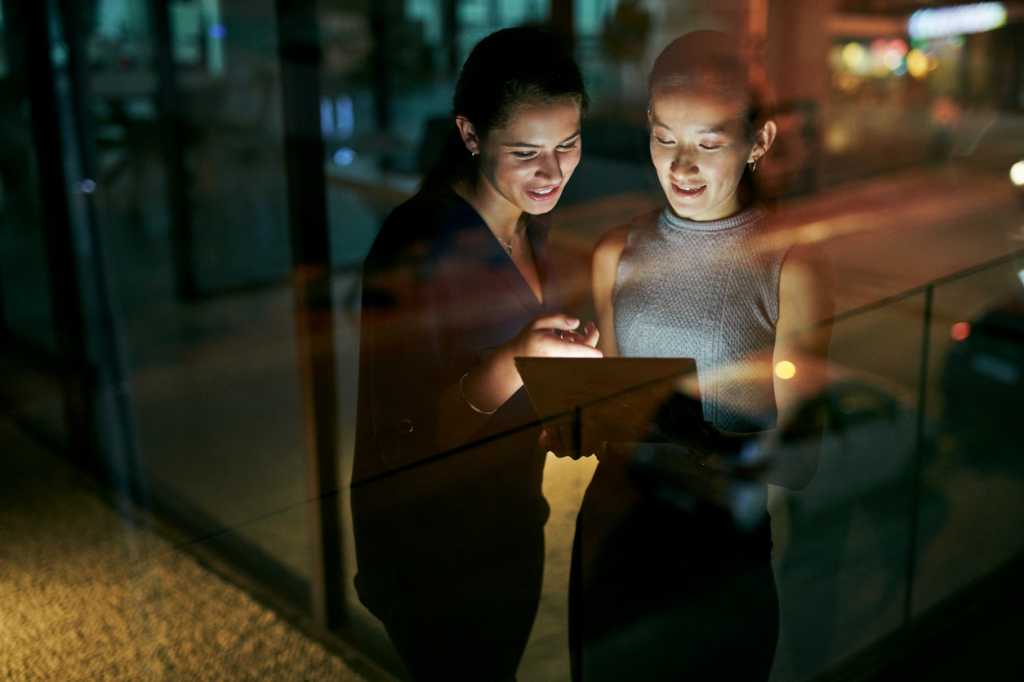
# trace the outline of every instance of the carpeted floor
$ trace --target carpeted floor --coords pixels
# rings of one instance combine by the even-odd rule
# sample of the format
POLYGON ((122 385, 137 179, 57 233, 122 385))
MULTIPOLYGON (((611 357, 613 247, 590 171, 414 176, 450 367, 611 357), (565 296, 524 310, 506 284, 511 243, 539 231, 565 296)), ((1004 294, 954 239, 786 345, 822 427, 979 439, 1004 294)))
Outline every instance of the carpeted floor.
POLYGON ((219 578, 151 530, 132 525, 99 499, 66 463, 23 437, 7 420, 0 420, 0 680, 34 680, 323 680, 350 681, 363 680, 338 657, 304 635, 236 587, 219 578))

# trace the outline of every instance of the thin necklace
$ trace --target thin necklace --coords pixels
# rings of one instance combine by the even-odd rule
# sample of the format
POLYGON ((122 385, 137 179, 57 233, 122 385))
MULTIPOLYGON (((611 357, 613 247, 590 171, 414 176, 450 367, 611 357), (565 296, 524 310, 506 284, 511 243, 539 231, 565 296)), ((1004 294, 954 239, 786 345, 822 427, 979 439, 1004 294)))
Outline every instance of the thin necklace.
POLYGON ((515 241, 526 228, 524 224, 523 226, 517 229, 510 238, 507 239, 494 234, 508 255, 511 257, 513 252, 515 241))

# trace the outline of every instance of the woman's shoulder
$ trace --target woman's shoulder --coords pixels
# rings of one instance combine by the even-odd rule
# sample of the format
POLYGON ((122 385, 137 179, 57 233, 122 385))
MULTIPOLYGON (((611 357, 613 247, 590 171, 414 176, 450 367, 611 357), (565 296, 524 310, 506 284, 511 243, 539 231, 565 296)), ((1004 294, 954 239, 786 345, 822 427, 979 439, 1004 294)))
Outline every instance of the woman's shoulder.
POLYGON ((656 224, 660 209, 642 214, 626 223, 615 226, 603 234, 598 240, 594 248, 594 260, 613 260, 617 262, 621 254, 629 243, 632 236, 652 225, 656 224))
POLYGON ((411 259, 420 260, 435 249, 442 240, 443 235, 455 227, 459 207, 455 193, 436 190, 422 190, 394 208, 384 220, 368 255, 365 267, 386 266, 411 259))
POLYGON ((632 223, 625 223, 612 228, 603 234, 598 240, 594 248, 594 261, 613 259, 617 260, 627 245, 630 233, 633 227, 632 223))

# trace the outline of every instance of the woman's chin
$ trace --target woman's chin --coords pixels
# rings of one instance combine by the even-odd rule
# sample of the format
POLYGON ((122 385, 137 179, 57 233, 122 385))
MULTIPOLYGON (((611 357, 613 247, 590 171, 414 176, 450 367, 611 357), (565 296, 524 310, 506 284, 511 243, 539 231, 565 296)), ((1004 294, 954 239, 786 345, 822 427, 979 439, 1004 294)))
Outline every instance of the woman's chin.
POLYGON ((552 211, 558 204, 557 200, 552 202, 542 204, 532 203, 521 206, 523 212, 532 215, 543 215, 552 211))
POLYGON ((670 202, 670 207, 673 213, 680 218, 697 221, 699 220, 700 210, 691 205, 685 205, 681 206, 674 202, 670 202))

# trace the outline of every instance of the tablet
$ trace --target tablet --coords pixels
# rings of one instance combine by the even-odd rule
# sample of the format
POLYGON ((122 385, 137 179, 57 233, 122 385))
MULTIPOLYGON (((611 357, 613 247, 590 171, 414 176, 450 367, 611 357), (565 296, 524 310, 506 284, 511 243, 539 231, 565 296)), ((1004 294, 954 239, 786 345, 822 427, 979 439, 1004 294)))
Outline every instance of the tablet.
POLYGON ((598 451, 604 441, 640 441, 648 431, 657 410, 676 391, 684 392, 691 397, 700 399, 695 360, 691 358, 551 358, 517 357, 515 362, 535 411, 542 420, 559 425, 563 434, 572 433, 572 444, 565 444, 584 456, 598 451))

